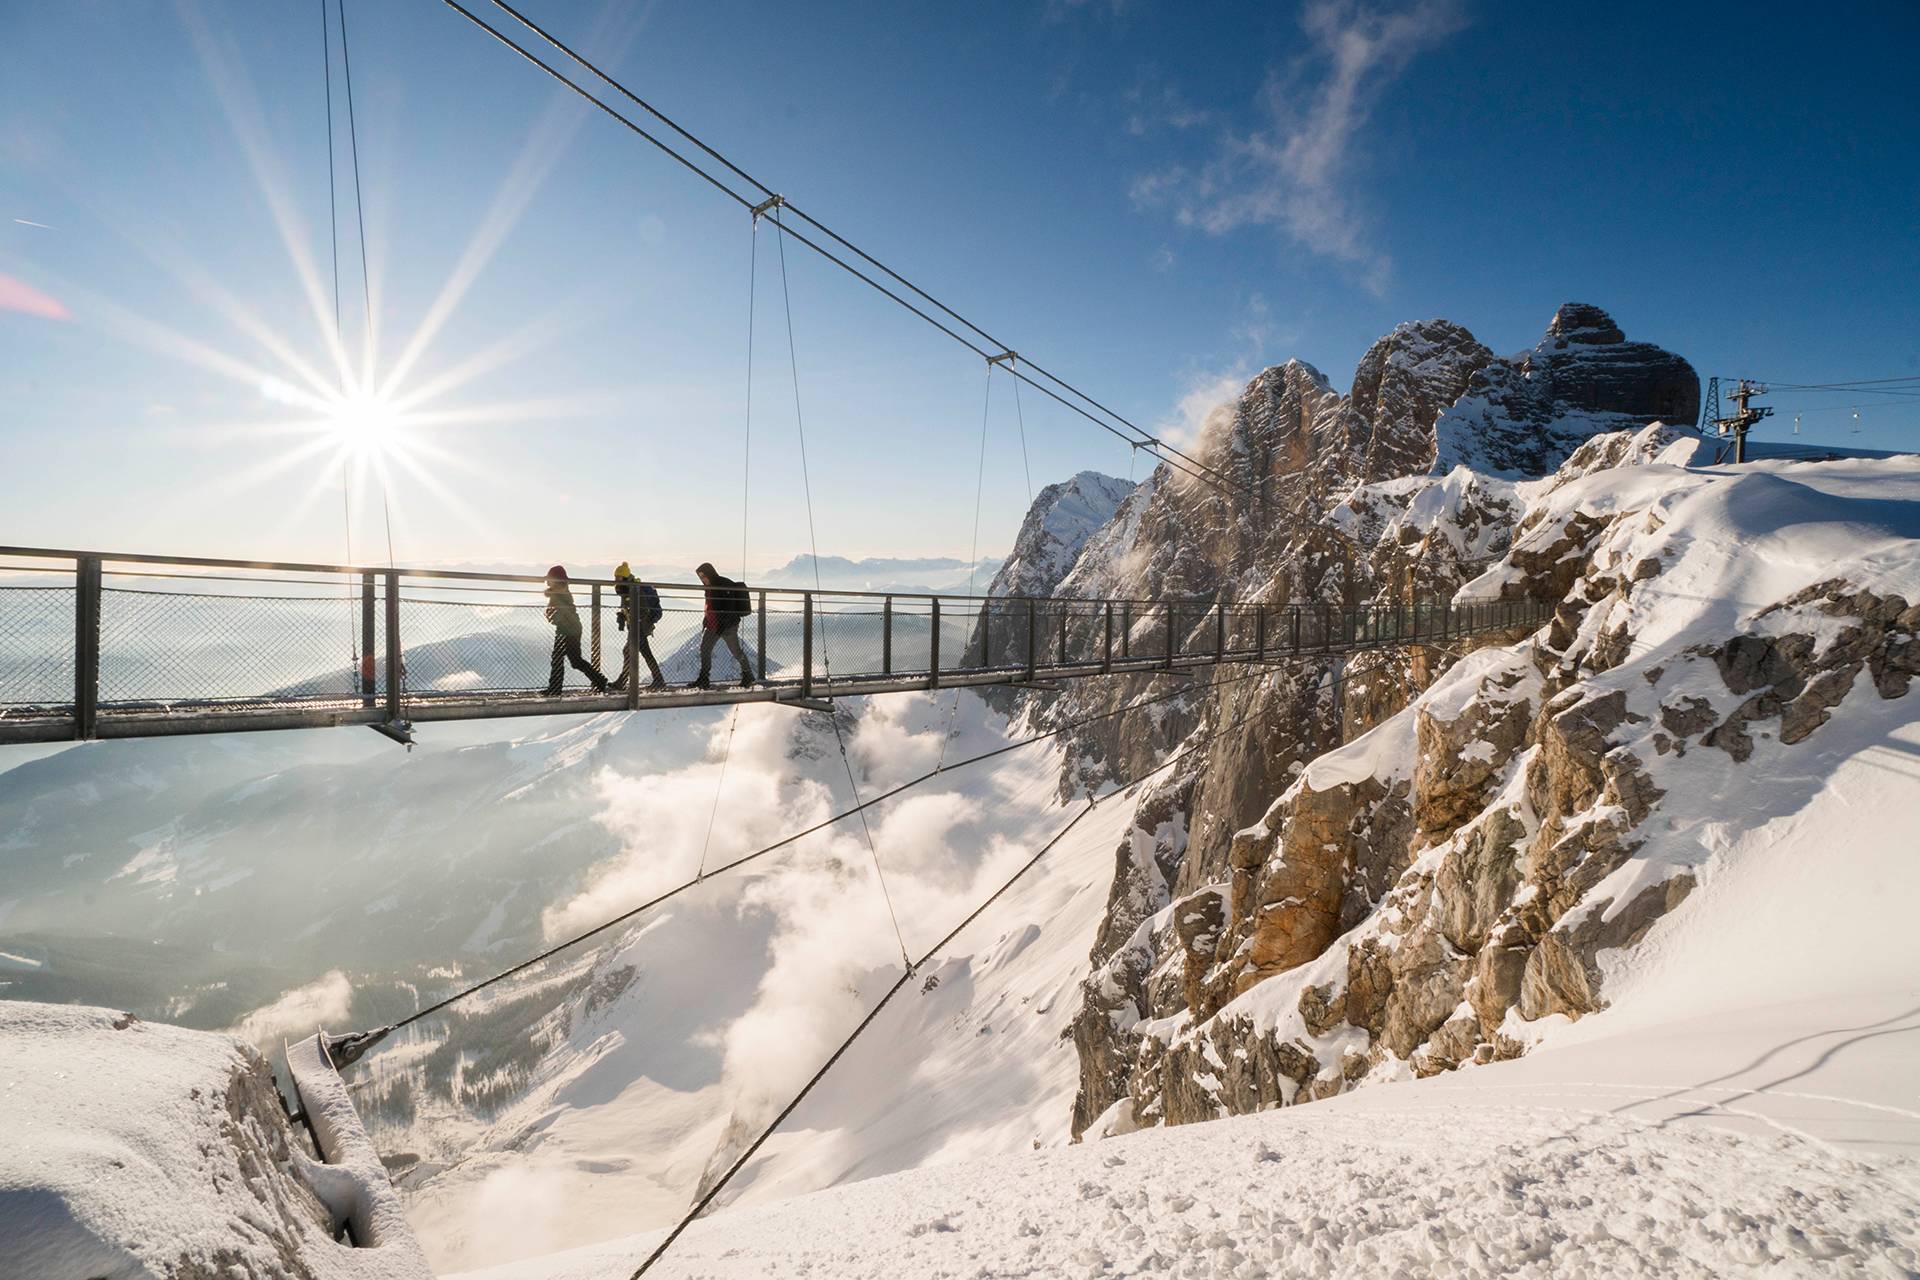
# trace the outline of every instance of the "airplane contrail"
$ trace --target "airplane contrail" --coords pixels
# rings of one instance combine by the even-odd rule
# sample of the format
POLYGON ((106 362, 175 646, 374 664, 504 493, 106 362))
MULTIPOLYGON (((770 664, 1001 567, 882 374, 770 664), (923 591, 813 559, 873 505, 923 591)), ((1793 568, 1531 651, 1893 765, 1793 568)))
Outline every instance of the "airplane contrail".
POLYGON ((17 224, 40 229, 52 230, 53 228, 49 225, 23 218, 16 217, 12 220, 17 224))

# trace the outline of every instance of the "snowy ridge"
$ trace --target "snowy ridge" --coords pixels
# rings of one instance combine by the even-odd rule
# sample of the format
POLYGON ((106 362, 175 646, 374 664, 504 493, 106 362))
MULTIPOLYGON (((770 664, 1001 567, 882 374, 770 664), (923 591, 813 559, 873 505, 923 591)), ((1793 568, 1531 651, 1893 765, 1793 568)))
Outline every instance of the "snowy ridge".
POLYGON ((993 596, 1050 596, 1073 568, 1089 539, 1109 523, 1136 486, 1131 482, 1084 470, 1064 482, 1046 485, 1033 501, 1016 538, 1013 550, 992 580, 986 594, 993 596))

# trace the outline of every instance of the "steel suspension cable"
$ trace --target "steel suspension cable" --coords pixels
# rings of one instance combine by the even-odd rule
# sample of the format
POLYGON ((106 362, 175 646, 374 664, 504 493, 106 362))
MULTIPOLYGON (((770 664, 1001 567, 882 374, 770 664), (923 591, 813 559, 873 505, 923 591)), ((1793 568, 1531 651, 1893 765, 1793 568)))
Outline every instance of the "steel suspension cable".
MULTIPOLYGON (((785 239, 778 238, 782 294, 790 358, 790 365, 813 569, 816 582, 816 596, 822 592, 820 564, 797 367, 797 353, 784 248, 785 239)), ((912 965, 873 836, 864 811, 859 811, 860 825, 874 868, 878 885, 896 936, 905 975, 911 976, 912 965)), ((859 810, 860 794, 836 708, 827 711, 855 807, 859 810)), ((822 660, 829 689, 832 681, 830 650, 826 616, 820 613, 822 640, 822 660)), ((780 227, 780 212, 777 204, 772 211, 776 229, 780 227)))
MULTIPOLYGON (((372 306, 361 177, 357 143, 357 126, 351 77, 350 51, 345 14, 346 0, 336 0, 342 48, 343 80, 347 110, 360 263, 362 271, 363 315, 362 350, 362 380, 371 380, 374 343, 375 313, 372 306)), ((384 466, 376 464, 375 469, 380 479, 384 527, 389 570, 395 566, 395 558, 388 479, 384 466)), ((389 679, 397 681, 403 678, 400 673, 389 673, 389 679)))
MULTIPOLYGON (((323 81, 327 135, 327 165, 329 184, 329 212, 334 334, 334 345, 339 359, 344 361, 340 291, 340 271, 338 247, 338 211, 331 82, 331 26, 327 9, 327 0, 320 0, 319 6, 323 39, 323 81)), ((345 563, 352 564, 350 475, 347 456, 343 450, 340 459, 345 563)), ((346 599, 349 606, 350 678, 358 679, 360 629, 351 614, 354 590, 349 582, 345 587, 346 599)))
MULTIPOLYGON (((968 603, 973 604, 978 558, 978 546, 984 478, 984 469, 991 398, 993 363, 986 364, 985 390, 976 485, 976 502, 969 558, 968 603)), ((962 690, 956 687, 953 692, 947 724, 942 733, 936 764, 936 773, 942 764, 957 720, 957 709, 962 690)), ((983 600, 976 615, 977 628, 982 640, 984 658, 990 620, 989 606, 983 600)))
MULTIPOLYGON (((560 53, 694 145, 763 196, 782 205, 799 218, 966 329, 987 340, 988 346, 1004 352, 1005 346, 938 299, 777 194, 543 28, 502 0, 491 1, 560 53)), ((1029 361, 1035 370, 1085 404, 1074 403, 1016 370, 1013 375, 1105 430, 1149 450, 1157 459, 1224 493, 1234 482, 1161 440, 1146 433, 1068 383, 1029 361), (1087 405, 1120 421, 1140 439, 1135 440, 1083 406, 1087 405)), ((766 205, 748 198, 675 148, 604 101, 457 0, 441 0, 473 24, 749 210, 766 205)), ((780 231, 803 244, 985 359, 997 353, 956 330, 789 224, 780 231)))
POLYGON ((1017 870, 926 952, 917 964, 895 981, 806 1083, 725 1172, 680 1219, 631 1276, 631 1280, 640 1280, 687 1228, 710 1206, 733 1177, 739 1173, 777 1129, 791 1116, 893 999, 919 967, 925 966, 1050 853, 1102 800, 1120 796, 1245 722, 1245 712, 1228 725, 1216 729, 1101 797, 1089 796, 1087 802, 1017 870))
POLYGON ((1020 383, 1016 379, 1013 384, 1014 400, 1016 408, 1016 419, 1018 427, 1024 476, 1029 495, 1030 508, 1037 495, 1032 482, 1026 435, 1024 429, 1024 417, 1019 391, 1020 383))
MULTIPOLYGON (((968 758, 942 770, 930 770, 860 802, 858 807, 841 811, 716 868, 710 875, 717 876, 733 871, 925 783, 944 773, 981 763, 1066 734, 1086 726, 1190 694, 1202 693, 1271 674, 1263 667, 1202 685, 1187 685, 1135 699, 1117 708, 1092 714, 968 758)), ((690 879, 484 979, 452 993, 387 1026, 340 1038, 352 1047, 340 1061, 345 1066, 389 1034, 419 1022, 659 906, 696 887, 699 882, 690 879)), ((1149 676, 1167 674, 1148 671, 1149 676)))
MULTIPOLYGON (((747 578, 748 545, 749 538, 751 433, 756 306, 757 302, 757 236, 759 219, 754 218, 750 234, 750 260, 747 338, 745 407, 743 434, 742 543, 741 564, 742 582, 747 578)), ((705 878, 705 864, 717 818, 717 811, 730 761, 731 744, 736 730, 740 704, 735 703, 730 713, 720 772, 717 780, 696 874, 696 882, 705 878)), ((629 676, 637 682, 638 670, 629 672, 629 676)))
POLYGON ((361 178, 357 146, 357 127, 351 78, 351 67, 345 13, 346 0, 336 0, 342 47, 343 74, 349 131, 359 253, 362 270, 363 314, 363 370, 370 367, 373 342, 374 314, 370 298, 370 276, 368 265, 361 178))
MULTIPOLYGON (((495 7, 504 11, 554 49, 713 159, 765 198, 776 197, 772 189, 596 65, 505 0, 491 0, 495 7)), ((1010 347, 980 326, 799 207, 780 199, 791 213, 908 290, 999 351, 1011 351, 1010 347)), ((1129 420, 1047 370, 1029 361, 1031 367, 1064 390, 1123 424, 1147 440, 1224 480, 1221 476, 1173 446, 1150 435, 1129 420)))

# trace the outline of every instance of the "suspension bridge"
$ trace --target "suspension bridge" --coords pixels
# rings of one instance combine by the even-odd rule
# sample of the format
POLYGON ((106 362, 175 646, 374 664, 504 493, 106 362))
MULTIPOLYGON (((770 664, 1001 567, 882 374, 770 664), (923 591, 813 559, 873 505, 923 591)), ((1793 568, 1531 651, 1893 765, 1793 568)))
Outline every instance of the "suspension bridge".
MULTIPOLYGON (((1122 795, 1244 723, 1240 718, 1192 735, 1148 768, 1068 807, 1063 826, 920 957, 910 956, 864 812, 942 774, 1055 738, 1085 724, 1347 654, 1423 645, 1447 649, 1465 637, 1524 634, 1549 616, 1545 600, 1412 596, 1388 602, 1008 596, 836 590, 746 585, 751 608, 740 624, 741 658, 714 651, 713 686, 698 682, 708 587, 655 581, 661 613, 650 631, 621 625, 624 599, 612 578, 573 577, 566 589, 581 617, 581 672, 563 669, 546 576, 396 566, 388 527, 388 564, 352 564, 351 505, 342 489, 349 544, 344 563, 302 563, 18 546, 0 547, 0 744, 365 725, 405 742, 419 723, 766 703, 829 711, 837 698, 967 688, 1059 689, 1074 681, 1148 675, 1174 678, 1117 706, 1021 738, 862 799, 837 716, 832 722, 853 802, 824 821, 710 869, 703 854, 695 877, 479 981, 466 982, 390 1025, 338 1037, 321 1032, 288 1052, 288 1068, 322 1159, 371 1171, 350 1230, 357 1245, 407 1248, 406 1221, 338 1074, 389 1036, 637 918, 680 894, 846 819, 858 819, 900 948, 902 973, 807 1083, 706 1188, 633 1274, 645 1273, 726 1186, 907 983, 1045 857, 1099 802, 1122 795), (1203 682, 1203 669, 1238 668, 1203 682)), ((1009 381, 1018 415, 1022 387, 1152 459, 1171 480, 1222 503, 1265 508, 1260 476, 1226 473, 1150 432, 1022 354, 725 157, 504 0, 490 1, 513 25, 496 25, 457 0, 443 4, 750 214, 741 564, 752 472, 754 322, 761 225, 773 227, 810 546, 819 565, 785 245, 791 239, 953 341, 986 368, 971 561, 976 560, 993 382, 1009 381)), ((340 339, 340 224, 334 215, 333 345, 344 385, 329 408, 347 415, 377 389, 370 347, 356 376, 340 339)), ((344 2, 335 1, 366 321, 372 321, 344 2)), ((330 216, 336 214, 331 79, 327 81, 330 216)), ((328 11, 322 0, 322 51, 331 77, 328 11)), ((1032 490, 1021 418, 1022 467, 1032 490)))
POLYGON ((608 677, 629 676, 619 691, 598 692, 578 673, 553 694, 554 640, 543 576, 0 547, 0 744, 364 725, 404 738, 414 723, 770 702, 818 711, 835 698, 974 687, 1060 688, 1065 682, 1107 676, 1289 662, 1537 626, 1547 611, 1540 601, 1417 597, 1394 603, 1354 604, 1013 597, 748 587, 753 609, 738 628, 749 670, 742 673, 724 646, 715 650, 712 688, 695 687, 706 588, 656 583, 662 614, 647 640, 662 668, 662 688, 646 682, 638 628, 618 626, 619 600, 613 579, 576 578, 569 584, 582 620, 583 656, 608 677))

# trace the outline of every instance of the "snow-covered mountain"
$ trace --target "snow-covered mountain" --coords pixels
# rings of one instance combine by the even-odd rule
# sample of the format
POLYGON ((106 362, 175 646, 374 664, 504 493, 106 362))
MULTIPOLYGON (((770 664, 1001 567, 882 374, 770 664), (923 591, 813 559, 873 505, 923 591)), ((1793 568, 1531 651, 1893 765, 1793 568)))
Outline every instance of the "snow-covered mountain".
MULTIPOLYGON (((933 782, 846 823, 723 877, 696 876, 848 804, 934 766, 1161 691, 1163 677, 1104 677, 1056 694, 897 696, 844 705, 836 722, 767 705, 679 720, 611 717, 447 756, 423 784, 386 756, 282 765, 344 812, 361 803, 338 875, 362 899, 405 848, 434 850, 391 891, 446 944, 432 894, 458 883, 454 919, 485 928, 368 1000, 359 973, 283 994, 245 1026, 285 1025, 344 987, 335 1021, 367 1025, 678 883, 697 882, 669 904, 393 1039, 354 1070, 356 1096, 435 1262, 514 1280, 629 1275, 667 1222, 733 1157, 918 953, 1101 794, 1049 855, 896 997, 669 1258, 685 1273, 1377 1274, 1497 1269, 1722 1271, 1739 1262, 1792 1274, 1824 1263, 1911 1270, 1920 1244, 1920 1137, 1909 1083, 1920 1066, 1920 951, 1902 914, 1919 890, 1904 828, 1920 801, 1911 685, 1920 649, 1920 460, 1904 458, 1706 468, 1699 439, 1654 420, 1690 414, 1698 383, 1683 359, 1627 339, 1598 309, 1570 303, 1535 350, 1502 362, 1450 321, 1401 325, 1366 353, 1346 394, 1298 361, 1266 370, 1208 419, 1193 452, 1259 495, 1245 503, 1162 468, 1135 489, 1085 473, 1038 500, 994 591, 1360 603, 1426 592, 1553 601, 1544 628, 1241 672, 933 782), (497 860, 449 846, 498 840, 497 860)), ((110 915, 149 910, 182 940, 198 925, 269 948, 190 900, 245 886, 237 842, 256 827, 311 862, 272 778, 238 786, 209 767, 135 782, 113 771, 110 915), (173 788, 204 797, 185 825, 163 827, 173 788)), ((83 908, 50 774, 14 799, 39 880, 13 911, 83 908)), ((293 872, 327 931, 361 929, 314 871, 293 872)), ((397 967, 406 938, 364 941, 397 967)))
MULTIPOLYGON (((918 594, 965 593, 969 585, 987 582, 1002 564, 998 558, 985 557, 973 562, 950 558, 864 558, 856 560, 832 555, 817 558, 817 584, 828 590, 850 590, 918 594)), ((802 553, 779 567, 768 570, 755 580, 759 585, 799 588, 816 587, 816 557, 802 553)))

